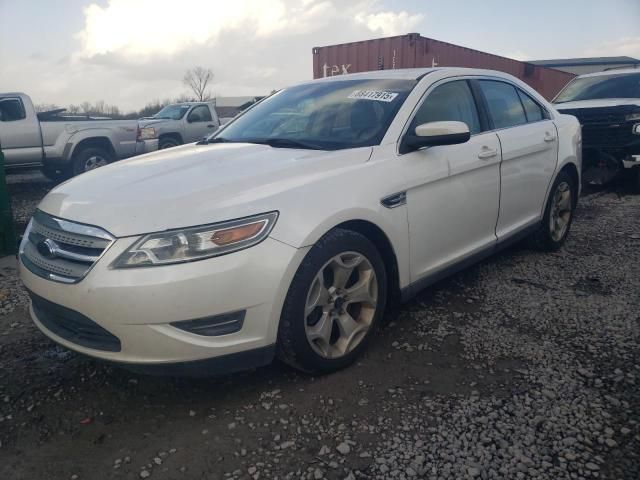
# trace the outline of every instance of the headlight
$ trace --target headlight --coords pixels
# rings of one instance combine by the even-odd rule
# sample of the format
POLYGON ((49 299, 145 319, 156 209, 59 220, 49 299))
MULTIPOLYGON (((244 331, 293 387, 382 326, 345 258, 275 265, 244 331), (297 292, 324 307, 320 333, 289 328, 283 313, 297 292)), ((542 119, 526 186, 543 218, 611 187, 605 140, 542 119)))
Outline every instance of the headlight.
POLYGON ((138 128, 138 140, 151 139, 156 138, 156 133, 155 128, 151 127, 145 127, 141 128, 138 128))
POLYGON ((171 264, 194 261, 221 255, 251 247, 259 243, 269 235, 278 217, 278 212, 270 212, 263 214, 215 224, 168 231, 150 234, 143 237, 118 257, 112 265, 115 268, 139 267, 171 264))
POLYGON ((640 111, 638 111, 630 114, 626 115, 625 120, 628 121, 639 121, 640 119, 640 111))

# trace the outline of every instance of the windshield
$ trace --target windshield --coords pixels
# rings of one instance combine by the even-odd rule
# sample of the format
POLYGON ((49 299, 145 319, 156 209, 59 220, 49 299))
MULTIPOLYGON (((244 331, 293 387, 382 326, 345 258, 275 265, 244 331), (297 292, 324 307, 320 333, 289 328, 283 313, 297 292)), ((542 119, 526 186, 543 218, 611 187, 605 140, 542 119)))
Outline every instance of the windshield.
POLYGON ((230 123, 209 141, 214 142, 237 142, 262 143, 281 148, 309 148, 327 150, 345 149, 379 144, 397 112, 416 82, 412 80, 368 80, 345 80, 307 84, 285 89, 264 100, 230 123))
POLYGON ((191 105, 177 104, 175 105, 168 105, 163 108, 152 117, 157 118, 177 120, 181 119, 189 109, 191 105))
POLYGON ((631 74, 601 75, 590 77, 577 78, 568 84, 555 99, 553 103, 560 103, 573 101, 597 99, 622 98, 640 98, 640 73, 633 73, 631 74))

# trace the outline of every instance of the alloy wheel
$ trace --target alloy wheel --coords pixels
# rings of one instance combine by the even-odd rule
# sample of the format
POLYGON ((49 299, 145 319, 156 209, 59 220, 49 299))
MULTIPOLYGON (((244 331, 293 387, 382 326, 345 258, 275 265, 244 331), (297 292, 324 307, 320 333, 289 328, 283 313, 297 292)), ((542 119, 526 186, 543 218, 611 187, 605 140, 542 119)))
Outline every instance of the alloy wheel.
POLYGON ((549 218, 550 234, 553 240, 557 242, 561 240, 567 231, 571 219, 572 211, 572 195, 570 185, 566 182, 561 182, 558 186, 553 197, 553 201, 549 218))
POLYGON ((315 352, 324 358, 333 359, 343 357, 356 348, 369 331, 376 312, 378 297, 378 284, 374 268, 369 260, 360 253, 350 251, 338 254, 325 263, 314 278, 308 292, 305 307, 305 332, 310 345, 315 352))
POLYGON ((94 155, 90 157, 85 161, 85 171, 89 171, 103 166, 106 166, 108 163, 106 159, 98 155, 94 155))

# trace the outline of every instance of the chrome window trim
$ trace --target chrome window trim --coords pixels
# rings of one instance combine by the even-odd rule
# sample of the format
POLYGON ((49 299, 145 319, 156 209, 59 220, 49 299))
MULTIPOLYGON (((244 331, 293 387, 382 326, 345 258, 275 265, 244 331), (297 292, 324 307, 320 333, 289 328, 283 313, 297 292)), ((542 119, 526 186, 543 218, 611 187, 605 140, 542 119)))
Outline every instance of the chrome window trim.
POLYGON ((419 109, 426 99, 427 96, 437 87, 453 81, 468 80, 482 80, 497 81, 509 84, 518 90, 522 91, 538 104, 549 117, 533 122, 529 122, 519 125, 482 131, 475 134, 471 134, 472 137, 489 133, 494 133, 508 129, 521 127, 546 121, 553 121, 554 117, 545 105, 540 104, 540 102, 520 86, 508 79, 501 77, 496 77, 488 75, 459 75, 444 78, 435 82, 428 87, 417 102, 407 119, 401 133, 396 141, 396 155, 400 157, 407 154, 400 153, 400 145, 419 109))

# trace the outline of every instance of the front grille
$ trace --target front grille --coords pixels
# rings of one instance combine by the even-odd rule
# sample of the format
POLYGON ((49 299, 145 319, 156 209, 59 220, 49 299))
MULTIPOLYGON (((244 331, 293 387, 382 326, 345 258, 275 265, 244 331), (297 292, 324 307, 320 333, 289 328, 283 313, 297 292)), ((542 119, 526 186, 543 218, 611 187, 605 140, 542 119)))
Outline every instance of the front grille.
POLYGON ((582 131, 583 135, 583 145, 586 147, 624 147, 638 139, 636 135, 633 135, 631 124, 625 124, 613 126, 604 126, 584 125, 582 131))
POLYGON ((575 116, 579 121, 582 126, 583 147, 592 147, 596 148, 607 147, 622 148, 638 140, 638 136, 633 134, 633 122, 626 122, 626 116, 633 111, 636 107, 628 105, 593 108, 563 109, 558 105, 558 109, 561 113, 575 116))
POLYGON ((80 313, 47 300, 29 292, 31 297, 33 310, 38 320, 50 331, 56 335, 75 344, 89 348, 106 351, 117 352, 121 350, 121 344, 118 338, 85 316, 80 313))
POLYGON ((115 238, 102 229, 57 218, 40 211, 36 211, 25 233, 20 249, 20 256, 23 264, 33 273, 44 278, 65 283, 77 283, 88 273, 95 263, 113 242, 115 238))
POLYGON ((580 109, 573 109, 559 110, 564 114, 572 115, 578 118, 581 124, 611 124, 624 123, 627 113, 626 109, 622 109, 619 107, 604 107, 606 108, 580 109))

